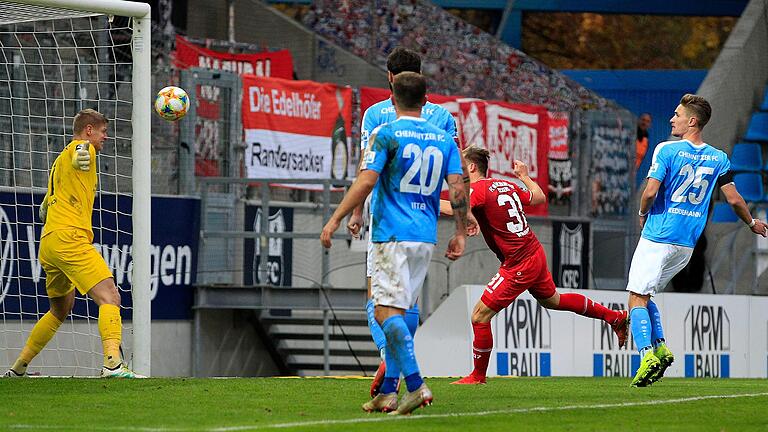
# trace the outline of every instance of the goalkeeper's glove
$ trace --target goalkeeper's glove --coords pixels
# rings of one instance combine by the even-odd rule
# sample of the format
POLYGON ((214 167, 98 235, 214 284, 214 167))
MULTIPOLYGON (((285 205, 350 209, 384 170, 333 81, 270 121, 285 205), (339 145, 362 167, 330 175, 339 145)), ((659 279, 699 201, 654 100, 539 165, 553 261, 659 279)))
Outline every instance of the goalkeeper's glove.
POLYGON ((77 145, 73 156, 72 163, 73 167, 80 170, 85 171, 90 171, 90 166, 91 158, 89 148, 89 144, 87 141, 86 143, 77 145))
POLYGON ((42 203, 39 209, 38 215, 40 220, 44 223, 46 222, 48 202, 48 195, 46 194, 42 203))

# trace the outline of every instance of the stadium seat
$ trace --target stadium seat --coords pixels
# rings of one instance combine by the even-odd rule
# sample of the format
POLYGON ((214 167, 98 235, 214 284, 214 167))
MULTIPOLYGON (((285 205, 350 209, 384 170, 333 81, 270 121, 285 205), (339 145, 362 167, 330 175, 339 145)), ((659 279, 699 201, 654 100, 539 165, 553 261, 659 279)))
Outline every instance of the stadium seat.
POLYGON ((762 159, 762 152, 761 145, 756 143, 737 143, 733 148, 730 158, 731 164, 731 168, 735 171, 747 171, 758 172, 763 168, 762 159))
POLYGON ((744 139, 748 141, 768 142, 768 112, 756 112, 758 113, 753 113, 744 139))
POLYGON ((730 205, 726 202, 717 202, 714 206, 711 217, 710 221, 714 223, 728 223, 740 221, 738 217, 733 211, 730 205))
POLYGON ((746 201, 753 202, 764 202, 763 194, 762 175, 758 173, 741 173, 734 176, 734 181, 738 191, 746 201))

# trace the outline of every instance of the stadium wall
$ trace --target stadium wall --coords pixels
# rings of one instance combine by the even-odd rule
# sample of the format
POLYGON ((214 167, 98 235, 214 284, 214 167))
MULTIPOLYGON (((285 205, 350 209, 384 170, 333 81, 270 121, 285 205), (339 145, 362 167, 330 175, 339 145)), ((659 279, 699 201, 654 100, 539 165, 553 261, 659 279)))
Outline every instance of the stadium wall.
MULTIPOLYGON (((494 338, 494 349, 488 371, 489 376, 619 376, 629 378, 634 375, 640 360, 631 338, 625 348, 618 347, 615 336, 609 326, 601 322, 566 312, 543 309, 527 292, 491 321, 494 338)), ((660 293, 654 299, 661 311, 667 343, 677 357, 665 376, 697 378, 766 378, 768 374, 768 321, 764 312, 768 306, 768 298, 749 296, 722 296, 670 293, 660 293)), ((470 317, 473 306, 484 290, 484 285, 460 286, 421 327, 416 334, 415 349, 422 373, 428 376, 460 376, 468 374, 472 368, 472 333, 470 317)), ((626 309, 626 292, 588 291, 578 291, 613 309, 626 309)))

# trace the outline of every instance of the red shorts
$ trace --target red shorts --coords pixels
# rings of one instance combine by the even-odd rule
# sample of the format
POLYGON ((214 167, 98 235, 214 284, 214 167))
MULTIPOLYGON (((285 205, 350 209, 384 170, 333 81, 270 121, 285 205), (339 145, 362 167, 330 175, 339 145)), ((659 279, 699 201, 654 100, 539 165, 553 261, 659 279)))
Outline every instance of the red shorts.
POLYGON ((522 293, 528 290, 535 299, 545 299, 553 296, 556 292, 556 287, 547 266, 546 256, 543 247, 539 247, 535 254, 511 267, 500 267, 498 272, 487 285, 481 298, 482 302, 491 309, 497 312, 507 307, 522 293))

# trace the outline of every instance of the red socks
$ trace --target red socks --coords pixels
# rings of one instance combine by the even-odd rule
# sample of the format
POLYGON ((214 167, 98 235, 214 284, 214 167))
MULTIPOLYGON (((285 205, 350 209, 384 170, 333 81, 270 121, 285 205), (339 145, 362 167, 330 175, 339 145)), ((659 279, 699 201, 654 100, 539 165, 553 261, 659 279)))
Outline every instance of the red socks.
POLYGON ((473 355, 474 369, 472 373, 475 376, 479 378, 485 378, 493 346, 493 338, 490 323, 473 323, 474 340, 473 341, 473 355))
POLYGON ((560 295, 559 310, 565 310, 573 312, 577 314, 605 321, 609 324, 613 324, 620 316, 620 312, 609 309, 578 293, 566 293, 560 295))

